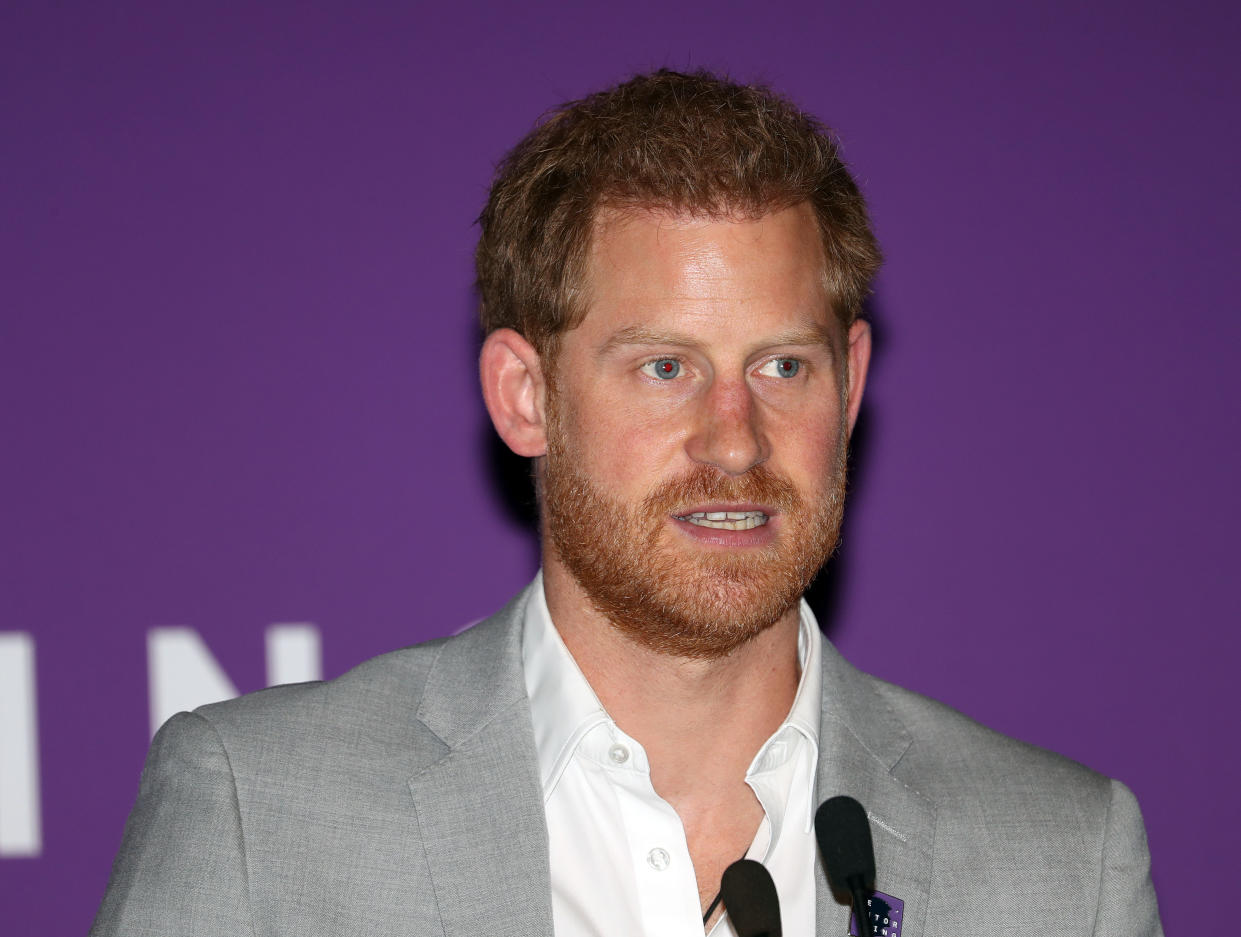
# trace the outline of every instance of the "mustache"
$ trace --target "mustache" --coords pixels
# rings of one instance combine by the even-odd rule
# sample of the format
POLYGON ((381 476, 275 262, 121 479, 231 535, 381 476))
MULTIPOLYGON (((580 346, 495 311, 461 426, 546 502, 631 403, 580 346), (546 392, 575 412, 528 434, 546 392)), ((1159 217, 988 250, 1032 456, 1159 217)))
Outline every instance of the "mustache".
POLYGON ((661 514, 676 514, 696 505, 707 503, 752 503, 772 508, 779 513, 792 513, 803 506, 803 500, 792 483, 786 478, 763 465, 759 465, 738 476, 723 475, 716 469, 703 465, 661 484, 644 499, 643 506, 646 512, 661 514))

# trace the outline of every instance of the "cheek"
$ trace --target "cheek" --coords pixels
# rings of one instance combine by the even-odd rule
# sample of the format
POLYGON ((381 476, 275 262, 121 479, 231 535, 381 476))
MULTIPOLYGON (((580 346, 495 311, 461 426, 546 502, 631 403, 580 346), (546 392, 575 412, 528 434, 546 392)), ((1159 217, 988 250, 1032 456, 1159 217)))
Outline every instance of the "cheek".
POLYGON ((561 423, 573 457, 579 466, 617 491, 646 486, 661 474, 682 469, 677 460, 683 452, 687 433, 684 416, 669 406, 656 407, 640 406, 595 392, 586 390, 576 399, 562 408, 561 423))
POLYGON ((785 421, 773 430, 777 442, 773 449, 779 454, 778 458, 787 471, 796 473, 809 483, 816 483, 834 473, 842 425, 840 418, 834 411, 808 420, 804 414, 798 419, 785 421))

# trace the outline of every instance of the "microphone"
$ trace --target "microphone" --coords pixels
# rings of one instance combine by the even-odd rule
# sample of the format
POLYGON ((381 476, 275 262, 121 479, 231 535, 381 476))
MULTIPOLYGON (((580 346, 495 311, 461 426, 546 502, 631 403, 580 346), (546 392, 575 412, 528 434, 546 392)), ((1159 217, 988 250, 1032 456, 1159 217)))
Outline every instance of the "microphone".
POLYGON ((769 871, 760 862, 743 858, 733 863, 724 871, 721 882, 721 894, 723 903, 738 937, 783 937, 777 892, 769 871))
POLYGON ((874 937, 866 895, 874 890, 875 866, 873 846, 869 824, 865 810, 857 800, 844 795, 831 798, 819 806, 815 818, 815 831, 831 888, 837 895, 852 899, 853 908, 861 937, 874 937))

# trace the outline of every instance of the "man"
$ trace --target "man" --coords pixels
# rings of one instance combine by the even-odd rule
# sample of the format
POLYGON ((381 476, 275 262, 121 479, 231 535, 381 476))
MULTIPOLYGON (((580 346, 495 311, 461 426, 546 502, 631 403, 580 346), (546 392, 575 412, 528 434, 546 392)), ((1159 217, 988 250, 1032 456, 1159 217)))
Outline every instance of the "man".
POLYGON ((867 807, 877 862, 875 908, 883 934, 1161 935, 1140 815, 1127 789, 1069 761, 998 736, 944 707, 855 671, 823 639, 801 595, 837 542, 844 495, 846 443, 856 421, 871 349, 860 306, 880 260, 859 192, 820 125, 771 93, 710 77, 657 72, 567 106, 540 125, 503 163, 481 219, 478 267, 485 337, 481 358, 482 393, 498 433, 517 454, 534 459, 542 523, 543 571, 506 609, 464 634, 375 659, 332 682, 275 689, 173 718, 157 735, 94 934, 387 934, 732 935, 733 920, 716 898, 723 870, 744 855, 771 871, 787 934, 848 934, 850 909, 832 895, 816 852, 811 819, 821 800, 846 793, 867 807))

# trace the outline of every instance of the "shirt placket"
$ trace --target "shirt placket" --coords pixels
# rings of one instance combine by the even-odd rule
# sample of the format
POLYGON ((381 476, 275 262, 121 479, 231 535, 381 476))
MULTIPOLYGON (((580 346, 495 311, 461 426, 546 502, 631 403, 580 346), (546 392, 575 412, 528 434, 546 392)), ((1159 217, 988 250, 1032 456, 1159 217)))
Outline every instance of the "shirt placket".
POLYGON ((682 824, 674 809, 653 790, 645 754, 638 743, 624 736, 618 731, 618 736, 608 750, 604 764, 616 792, 616 798, 627 840, 627 846, 640 908, 643 933, 652 937, 701 937, 703 931, 696 880, 682 824))

